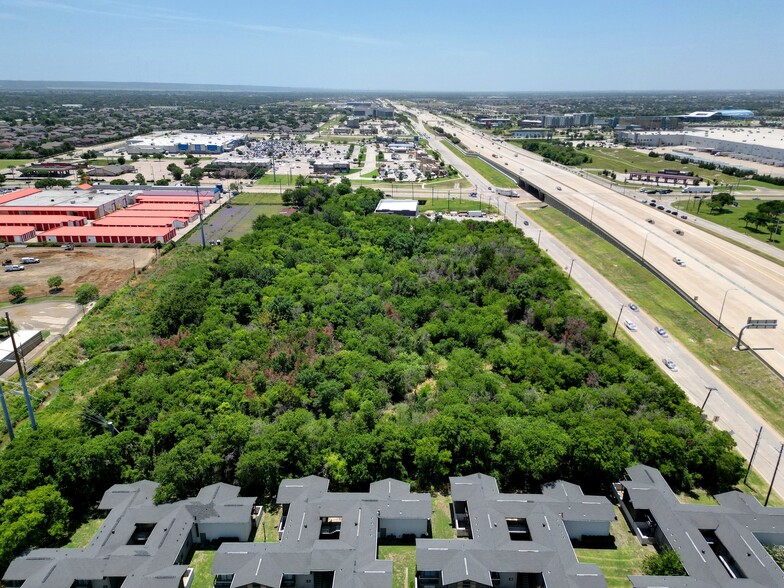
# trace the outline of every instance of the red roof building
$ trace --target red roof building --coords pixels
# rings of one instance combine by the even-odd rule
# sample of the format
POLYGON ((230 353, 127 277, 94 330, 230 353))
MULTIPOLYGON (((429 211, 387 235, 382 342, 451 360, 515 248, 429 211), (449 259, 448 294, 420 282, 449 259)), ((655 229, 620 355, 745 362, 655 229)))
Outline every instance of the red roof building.
POLYGON ((37 234, 38 242, 97 244, 101 243, 114 244, 144 244, 165 243, 169 241, 175 236, 176 232, 173 227, 106 227, 89 225, 81 227, 61 227, 37 234))
POLYGON ((40 192, 40 190, 35 188, 27 188, 14 191, 0 196, 0 205, 40 192))
POLYGON ((0 214, 0 227, 15 226, 34 226, 35 230, 40 231, 44 231, 63 226, 81 226, 85 225, 85 217, 78 216, 58 215, 6 215, 0 214))
POLYGON ((0 239, 8 243, 22 243, 34 238, 36 234, 35 228, 31 226, 0 226, 0 239))
POLYGON ((115 217, 113 214, 93 222, 91 226, 110 227, 173 227, 176 229, 185 227, 188 223, 186 220, 173 218, 141 216, 135 217, 115 217))

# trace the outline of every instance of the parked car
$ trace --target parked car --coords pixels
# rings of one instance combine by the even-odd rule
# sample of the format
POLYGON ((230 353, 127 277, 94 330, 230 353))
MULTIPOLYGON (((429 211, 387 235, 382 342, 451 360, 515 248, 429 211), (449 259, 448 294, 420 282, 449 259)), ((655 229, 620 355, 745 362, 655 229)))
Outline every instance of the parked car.
POLYGON ((5 265, 5 272, 22 271, 25 269, 24 265, 15 264, 5 265))
POLYGON ((637 327, 635 323, 633 321, 629 320, 625 320, 624 324, 629 331, 635 332, 637 331, 637 327))
POLYGON ((30 257, 22 257, 20 261, 23 264, 35 264, 40 262, 40 258, 30 257))
POLYGON ((657 334, 658 334, 663 337, 668 337, 668 333, 667 332, 664 328, 657 326, 656 325, 654 329, 657 334))
POLYGON ((74 248, 73 244, 67 243, 69 244, 66 244, 62 245, 62 249, 68 251, 72 251, 74 248))
POLYGON ((677 366, 674 361, 668 358, 664 358, 663 361, 666 367, 672 371, 677 372, 678 370, 677 366))
POLYGON ((684 214, 679 216, 681 217, 679 218, 684 219, 688 219, 688 216, 684 214))

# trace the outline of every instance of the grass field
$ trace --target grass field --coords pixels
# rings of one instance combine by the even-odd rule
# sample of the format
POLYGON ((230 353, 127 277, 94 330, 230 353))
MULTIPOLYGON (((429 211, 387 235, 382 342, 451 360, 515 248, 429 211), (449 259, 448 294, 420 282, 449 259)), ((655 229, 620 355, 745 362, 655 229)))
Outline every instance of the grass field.
POLYGON ((465 155, 448 141, 444 140, 443 144, 451 151, 470 166, 492 184, 497 187, 506 188, 518 188, 517 184, 505 175, 479 158, 469 157, 465 155))
POLYGON ((392 560, 393 564, 393 579, 392 584, 393 588, 413 588, 416 569, 416 547, 413 545, 405 546, 379 546, 378 551, 378 559, 392 560), (406 575, 408 579, 406 583, 406 575))
POLYGON ((231 204, 236 205, 263 204, 273 204, 282 205, 281 194, 271 193, 265 193, 243 192, 231 199, 231 204))
POLYGON ((456 533, 452 526, 450 505, 451 503, 451 497, 438 494, 433 497, 432 504, 433 515, 431 522, 433 539, 456 539, 456 533))
POLYGON ((281 512, 279 508, 273 511, 269 511, 264 510, 261 523, 258 527, 255 535, 252 542, 278 542, 278 527, 280 520, 281 512))
POLYGON ((692 214, 728 228, 784 250, 784 239, 780 234, 784 229, 784 225, 780 229, 780 233, 773 241, 769 240, 770 232, 763 227, 758 229, 751 225, 747 225, 741 219, 746 213, 755 212, 761 201, 747 200, 738 200, 738 207, 730 206, 715 214, 707 207, 707 203, 703 202, 698 215, 697 214, 697 204, 693 201, 684 200, 673 203, 673 206, 682 210, 687 210, 692 214))
POLYGON ((674 292, 647 270, 595 234, 551 207, 527 212, 543 227, 576 251, 580 251, 583 259, 613 283, 628 296, 630 301, 636 302, 706 365, 711 367, 722 380, 733 389, 780 433, 784 433, 784 383, 750 354, 731 352, 732 339, 719 330, 674 292))
POLYGON ((105 519, 101 518, 97 518, 88 520, 77 529, 71 537, 69 541, 65 546, 67 548, 86 548, 100 527, 103 523, 105 519))
POLYGON ((8 168, 12 166, 16 168, 24 167, 32 163, 37 160, 31 159, 0 159, 0 170, 8 168))
MULTIPOLYGON (((668 161, 661 157, 654 158, 632 149, 620 148, 598 148, 592 147, 581 150, 592 158, 592 162, 583 164, 579 167, 591 169, 608 170, 617 172, 632 171, 646 171, 653 172, 664 169, 691 171, 696 175, 708 180, 717 180, 722 184, 733 186, 737 183, 737 178, 717 170, 707 170, 693 164, 684 164, 679 161, 668 161)), ((740 186, 757 187, 763 187, 776 189, 781 187, 770 184, 753 180, 741 180, 740 186)))
POLYGON ((574 550, 580 563, 592 563, 597 565, 606 576, 608 588, 630 588, 631 584, 627 576, 641 573, 642 560, 647 556, 656 553, 655 548, 651 546, 642 546, 628 527, 619 508, 615 506, 616 521, 611 522, 611 533, 615 539, 615 547, 611 549, 594 549, 578 548, 574 550))
POLYGON ((476 210, 483 210, 489 213, 498 213, 497 208, 485 202, 480 203, 479 200, 466 197, 460 199, 454 196, 448 199, 446 198, 424 199, 426 203, 420 207, 420 211, 449 212, 476 210))
POLYGON ((280 185, 286 187, 294 187, 298 176, 286 174, 277 174, 273 177, 273 173, 265 173, 265 175, 256 181, 255 185, 271 186, 272 185, 276 186, 280 185))
POLYGON ((216 550, 196 550, 189 565, 194 571, 194 575, 191 588, 212 588, 214 581, 214 577, 211 572, 211 568, 216 554, 216 550))

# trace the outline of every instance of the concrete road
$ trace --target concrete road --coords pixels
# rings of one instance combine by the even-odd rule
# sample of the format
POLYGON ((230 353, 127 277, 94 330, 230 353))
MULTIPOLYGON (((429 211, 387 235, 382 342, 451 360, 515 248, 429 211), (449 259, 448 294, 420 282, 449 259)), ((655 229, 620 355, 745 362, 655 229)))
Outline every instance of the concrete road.
MULTIPOLYGON (((519 167, 525 167, 524 177, 546 189, 560 185, 563 198, 589 218, 643 253, 646 261, 668 271, 685 288, 710 289, 711 281, 700 284, 694 280, 714 280, 721 284, 743 279, 744 286, 753 288, 765 298, 764 289, 743 274, 759 271, 775 273, 776 266, 768 262, 761 268, 754 264, 756 255, 743 255, 744 261, 733 260, 730 279, 712 267, 722 268, 723 256, 732 257, 738 248, 686 225, 682 220, 660 212, 630 198, 626 198, 567 171, 552 179, 549 165, 530 157, 512 155, 519 167), (672 260, 673 256, 685 257, 689 251, 686 267, 677 266, 672 260), (722 248, 707 255, 701 248, 718 247, 722 248), (672 230, 684 227, 684 236, 676 235, 672 230), (654 219, 654 224, 648 223, 647 218, 654 219), (543 173, 538 166, 547 166, 543 173), (753 264, 744 268, 743 263, 753 264)), ((656 334, 654 321, 642 310, 632 313, 623 294, 582 260, 579 255, 554 238, 518 209, 513 216, 507 209, 507 216, 531 237, 539 242, 541 247, 579 283, 612 318, 621 314, 619 329, 625 329, 624 320, 631 317, 639 329, 629 335, 657 362, 661 363, 664 358, 672 359, 678 367, 677 372, 665 370, 672 379, 679 384, 693 403, 700 406, 708 399, 705 409, 707 417, 732 434, 741 453, 748 460, 751 456, 759 428, 763 428, 760 446, 753 465, 765 480, 771 480, 782 437, 710 370, 674 339, 656 334), (707 399, 709 387, 717 388, 707 399)), ((478 136, 452 126, 449 130, 466 142, 478 136)), ((489 152, 498 146, 474 142, 474 149, 489 152)), ((784 476, 779 476, 774 489, 784 497, 784 476)), ((496 201, 504 208, 515 201, 496 196, 496 201)), ((710 308, 723 301, 709 295, 710 308)), ((727 301, 723 321, 729 316, 727 301)), ((767 292, 775 304, 775 292, 767 292)), ((447 123, 440 118, 439 123, 446 128, 447 123)), ((502 160, 509 166, 509 159, 506 155, 502 160)), ((443 150, 445 160, 449 151, 443 150)), ((760 300, 762 305, 771 300, 760 300)), ((721 297, 726 291, 718 290, 721 297)), ((739 289, 746 296, 753 296, 739 289)))

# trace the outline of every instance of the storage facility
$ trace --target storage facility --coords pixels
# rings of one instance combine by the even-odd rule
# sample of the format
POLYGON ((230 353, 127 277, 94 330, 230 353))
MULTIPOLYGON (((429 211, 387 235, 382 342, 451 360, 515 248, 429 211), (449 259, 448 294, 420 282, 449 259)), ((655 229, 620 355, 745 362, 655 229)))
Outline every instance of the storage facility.
POLYGON ((22 243, 34 238, 36 234, 35 227, 31 226, 0 226, 0 239, 7 243, 22 243))
MULTIPOLYGON (((41 330, 19 330, 14 333, 14 340, 21 357, 25 357, 28 353, 43 341, 41 330)), ((0 342, 0 375, 15 366, 15 357, 12 340, 9 337, 0 342)))
POLYGON ((169 241, 175 236, 176 232, 173 227, 117 227, 95 226, 86 226, 82 227, 61 227, 37 234, 38 242, 60 243, 107 244, 144 244, 165 243, 169 241))
POLYGON ((81 216, 91 220, 103 217, 107 214, 134 202, 135 193, 127 190, 114 190, 48 189, 34 192, 0 204, 0 214, 64 215, 81 216))
POLYGON ((172 227, 176 229, 182 228, 188 225, 188 221, 184 219, 180 219, 169 217, 152 217, 148 216, 126 217, 115 217, 116 213, 93 222, 92 226, 97 227, 172 227))
POLYGON ((62 226, 83 226, 85 223, 85 217, 79 216, 34 214, 16 215, 8 215, 0 214, 0 227, 21 226, 33 226, 36 231, 43 231, 48 230, 62 226))

